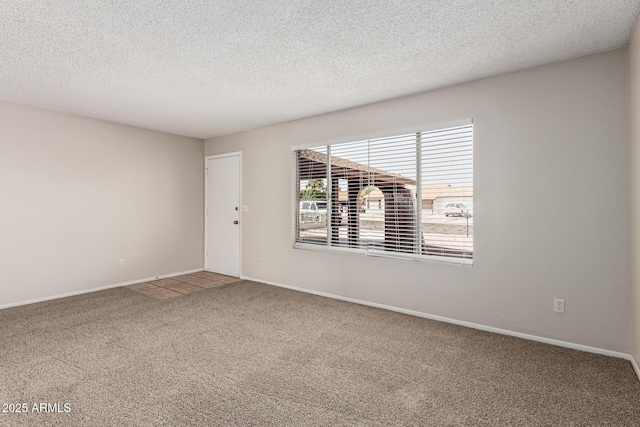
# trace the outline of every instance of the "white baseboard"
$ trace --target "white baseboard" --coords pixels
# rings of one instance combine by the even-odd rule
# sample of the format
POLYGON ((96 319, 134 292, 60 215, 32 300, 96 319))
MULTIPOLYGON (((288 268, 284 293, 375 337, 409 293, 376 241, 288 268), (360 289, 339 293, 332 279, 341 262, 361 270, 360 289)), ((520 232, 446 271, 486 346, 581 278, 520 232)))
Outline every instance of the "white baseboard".
POLYGON ((125 282, 87 289, 60 294, 29 300, 23 301, 2 305, 0 305, 0 309, 2 309, 19 306, 31 304, 56 299, 68 297, 82 294, 104 290, 118 287, 127 286, 159 279, 168 278, 203 271, 205 270, 201 268, 187 271, 156 276, 125 282))
POLYGON ((371 302, 318 291, 295 287, 249 277, 241 276, 240 278, 270 285, 339 300, 383 309, 434 320, 499 334, 513 336, 529 340, 577 350, 619 358, 631 361, 640 380, 640 371, 632 356, 630 354, 574 343, 503 329, 484 325, 431 314, 371 302))
POLYGON ((630 360, 634 370, 640 381, 640 368, 637 363, 634 357, 632 356, 630 356, 630 360))

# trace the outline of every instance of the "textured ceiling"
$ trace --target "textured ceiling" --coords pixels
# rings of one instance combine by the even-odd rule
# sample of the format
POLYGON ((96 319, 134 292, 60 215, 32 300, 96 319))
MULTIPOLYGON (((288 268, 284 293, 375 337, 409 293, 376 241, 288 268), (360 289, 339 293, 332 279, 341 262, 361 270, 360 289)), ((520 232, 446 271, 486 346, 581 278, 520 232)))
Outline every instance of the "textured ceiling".
POLYGON ((219 0, 215 1, 109 0, 0 0, 0 100, 99 118, 199 138, 207 138, 374 102, 551 62, 626 46, 634 20, 640 11, 640 0, 395 0, 219 0))

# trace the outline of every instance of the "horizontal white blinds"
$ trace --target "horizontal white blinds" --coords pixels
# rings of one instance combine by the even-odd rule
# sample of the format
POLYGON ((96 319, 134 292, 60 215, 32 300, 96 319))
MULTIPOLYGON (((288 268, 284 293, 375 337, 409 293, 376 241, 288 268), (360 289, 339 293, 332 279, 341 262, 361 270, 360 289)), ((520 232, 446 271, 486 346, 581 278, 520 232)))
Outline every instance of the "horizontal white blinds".
POLYGON ((296 151, 298 196, 294 208, 296 215, 296 243, 321 245, 380 255, 386 253, 412 257, 432 256, 470 260, 473 256, 473 132, 472 125, 336 144, 296 151))
POLYGON ((328 214, 327 187, 327 158, 328 147, 324 146, 297 152, 298 202, 295 207, 297 220, 296 228, 297 232, 297 241, 327 245, 328 214))
POLYGON ((422 133, 422 150, 421 156, 422 170, 421 177, 422 199, 432 203, 431 209, 423 208, 422 233, 423 237, 422 254, 446 257, 473 258, 473 127, 470 125, 422 133))

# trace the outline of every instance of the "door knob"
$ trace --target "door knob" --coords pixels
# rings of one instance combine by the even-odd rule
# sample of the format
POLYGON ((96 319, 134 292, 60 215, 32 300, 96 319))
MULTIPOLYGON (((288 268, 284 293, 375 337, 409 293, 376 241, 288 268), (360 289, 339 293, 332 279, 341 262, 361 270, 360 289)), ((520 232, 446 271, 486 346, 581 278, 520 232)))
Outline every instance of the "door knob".
POLYGON ((233 223, 236 225, 240 224, 239 223, 238 219, 237 221, 236 219, 233 223))

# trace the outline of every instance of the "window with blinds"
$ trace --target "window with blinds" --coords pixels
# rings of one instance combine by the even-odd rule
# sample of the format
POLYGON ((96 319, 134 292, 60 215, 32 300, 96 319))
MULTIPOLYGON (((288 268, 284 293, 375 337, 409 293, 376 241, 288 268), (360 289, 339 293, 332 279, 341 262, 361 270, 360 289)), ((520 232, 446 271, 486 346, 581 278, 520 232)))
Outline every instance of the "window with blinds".
POLYGON ((368 255, 457 262, 471 264, 473 257, 473 124, 380 138, 349 142, 296 150, 295 247, 300 248, 354 252, 368 255))

